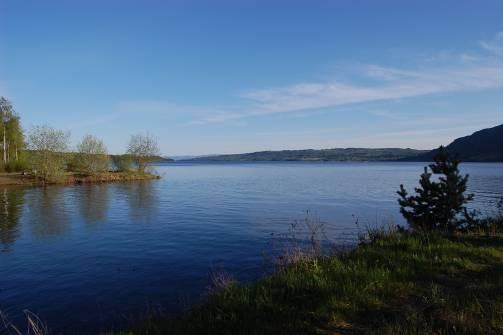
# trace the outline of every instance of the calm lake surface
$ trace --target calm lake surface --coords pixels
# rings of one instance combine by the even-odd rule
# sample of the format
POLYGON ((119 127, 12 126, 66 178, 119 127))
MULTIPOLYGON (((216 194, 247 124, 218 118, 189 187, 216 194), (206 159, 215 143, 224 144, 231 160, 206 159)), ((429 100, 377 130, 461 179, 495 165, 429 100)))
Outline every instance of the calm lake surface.
MULTIPOLYGON (((267 257, 276 235, 287 233, 291 224, 306 217, 306 211, 325 222, 326 235, 330 240, 343 244, 353 243, 357 231, 356 218, 362 227, 390 222, 403 223, 398 210, 396 190, 402 182, 410 191, 416 184, 424 163, 254 163, 190 164, 177 163, 154 167, 164 178, 156 181, 101 185, 67 186, 53 186, 45 188, 0 188, 0 310, 19 321, 24 308, 36 313, 56 332, 83 333, 125 326, 153 308, 171 312, 179 311, 202 297, 211 283, 211 272, 224 271, 243 281, 257 279, 268 269, 267 257)), ((503 164, 463 164, 462 171, 470 174, 469 189, 476 195, 472 207, 491 213, 497 199, 503 195, 503 164)))

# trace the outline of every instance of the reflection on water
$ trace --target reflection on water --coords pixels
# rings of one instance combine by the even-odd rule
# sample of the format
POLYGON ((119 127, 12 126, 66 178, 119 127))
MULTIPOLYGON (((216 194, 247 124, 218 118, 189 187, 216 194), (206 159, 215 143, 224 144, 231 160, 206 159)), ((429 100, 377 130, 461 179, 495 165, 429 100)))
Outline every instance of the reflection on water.
POLYGON ((29 218, 28 219, 33 235, 39 238, 44 238, 64 234, 70 226, 69 214, 66 209, 65 196, 65 187, 55 186, 38 188, 33 191, 33 195, 28 203, 29 218))
POLYGON ((0 242, 2 245, 2 251, 9 251, 10 245, 14 243, 20 234, 19 229, 20 220, 22 216, 25 192, 25 188, 13 188, 9 189, 0 189, 0 242))
POLYGON ((94 224, 100 223, 106 221, 110 199, 109 194, 110 186, 105 184, 100 184, 96 185, 87 185, 81 186, 80 197, 79 195, 78 202, 81 216, 82 216, 87 224, 94 224))
MULTIPOLYGON (((209 284, 208 274, 216 265, 240 280, 252 280, 264 272, 264 253, 270 251, 270 236, 286 233, 293 222, 304 218, 307 210, 324 222, 327 235, 333 242, 354 243, 356 232, 355 215, 361 226, 380 224, 383 220, 404 223, 398 208, 396 191, 401 183, 411 190, 417 185, 424 163, 308 163, 190 164, 180 163, 157 167, 164 179, 144 182, 40 188, 0 188, 0 250, 8 252, 0 252, 0 310, 7 311, 12 319, 24 323, 22 310, 27 308, 39 314, 56 333, 70 334, 77 329, 82 333, 95 333, 99 329, 124 326, 124 316, 139 315, 150 305, 160 305, 168 312, 177 312, 180 307, 177 302, 181 296, 196 302, 209 284)), ((470 174, 468 190, 476 195, 472 207, 489 213, 503 193, 503 164, 467 164, 462 166, 463 172, 470 174)))
POLYGON ((155 181, 144 181, 127 185, 122 188, 127 196, 129 207, 129 214, 132 222, 137 223, 149 223, 153 221, 157 218, 157 212, 159 199, 155 185, 155 181))

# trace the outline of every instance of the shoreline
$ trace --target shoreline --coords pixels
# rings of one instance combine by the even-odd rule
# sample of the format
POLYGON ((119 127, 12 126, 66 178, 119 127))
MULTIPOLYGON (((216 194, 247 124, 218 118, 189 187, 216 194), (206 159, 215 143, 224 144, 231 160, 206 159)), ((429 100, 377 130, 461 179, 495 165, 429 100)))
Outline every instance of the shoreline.
POLYGON ((491 292, 503 279, 503 235, 499 232, 492 236, 468 233, 456 236, 445 236, 433 233, 417 234, 406 232, 382 232, 352 250, 331 255, 319 255, 299 254, 271 274, 251 283, 240 283, 224 274, 217 278, 206 299, 193 305, 186 311, 173 315, 152 315, 138 325, 122 330, 105 332, 111 335, 174 334, 341 334, 349 333, 364 334, 415 334, 419 328, 428 334, 442 333, 454 329, 462 329, 471 334, 497 334, 503 327, 501 316, 498 311, 502 297, 491 292))
POLYGON ((80 175, 76 173, 67 173, 61 181, 53 181, 49 182, 31 175, 24 175, 21 173, 15 172, 17 173, 0 173, 0 187, 17 186, 27 186, 36 187, 50 185, 68 185, 91 184, 111 183, 118 182, 136 181, 145 180, 156 180, 161 178, 160 176, 148 173, 126 172, 113 172, 101 173, 97 175, 80 175))

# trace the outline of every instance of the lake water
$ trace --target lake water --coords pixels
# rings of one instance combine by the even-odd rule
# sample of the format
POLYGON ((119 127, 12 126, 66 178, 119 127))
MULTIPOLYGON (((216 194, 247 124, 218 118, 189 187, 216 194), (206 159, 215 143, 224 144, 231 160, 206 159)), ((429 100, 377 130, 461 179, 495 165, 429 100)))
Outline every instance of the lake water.
MULTIPOLYGON (((305 219, 306 211, 324 222, 326 237, 339 244, 353 243, 357 230, 355 219, 359 221, 361 227, 389 222, 403 223, 398 210, 396 190, 402 182, 410 191, 416 184, 424 163, 256 163, 188 164, 176 163, 154 167, 164 178, 155 181, 105 185, 55 186, 44 188, 0 188, 0 310, 19 321, 23 310, 27 309, 38 314, 56 332, 85 333, 125 326, 153 308, 175 312, 197 301, 207 292, 212 272, 224 271, 243 281, 256 279, 268 269, 267 255, 276 236, 286 233, 293 221, 305 219)), ((475 195, 474 207, 490 213, 497 198, 503 195, 503 164, 464 164, 461 169, 470 175, 469 188, 475 195)))

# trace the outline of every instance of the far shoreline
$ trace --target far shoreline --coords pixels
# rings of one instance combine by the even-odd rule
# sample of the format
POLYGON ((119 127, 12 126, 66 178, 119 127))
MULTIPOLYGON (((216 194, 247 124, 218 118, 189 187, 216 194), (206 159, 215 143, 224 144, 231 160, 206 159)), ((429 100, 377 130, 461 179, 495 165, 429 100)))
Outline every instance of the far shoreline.
MULTIPOLYGON (((252 163, 304 163, 308 164, 315 163, 360 163, 364 164, 373 163, 377 163, 420 164, 431 164, 433 161, 420 161, 398 160, 177 160, 167 163, 154 163, 151 165, 156 165, 165 166, 171 164, 188 164, 186 163, 195 164, 229 164, 252 163)), ((464 161, 460 164, 503 164, 503 161, 464 161)))

